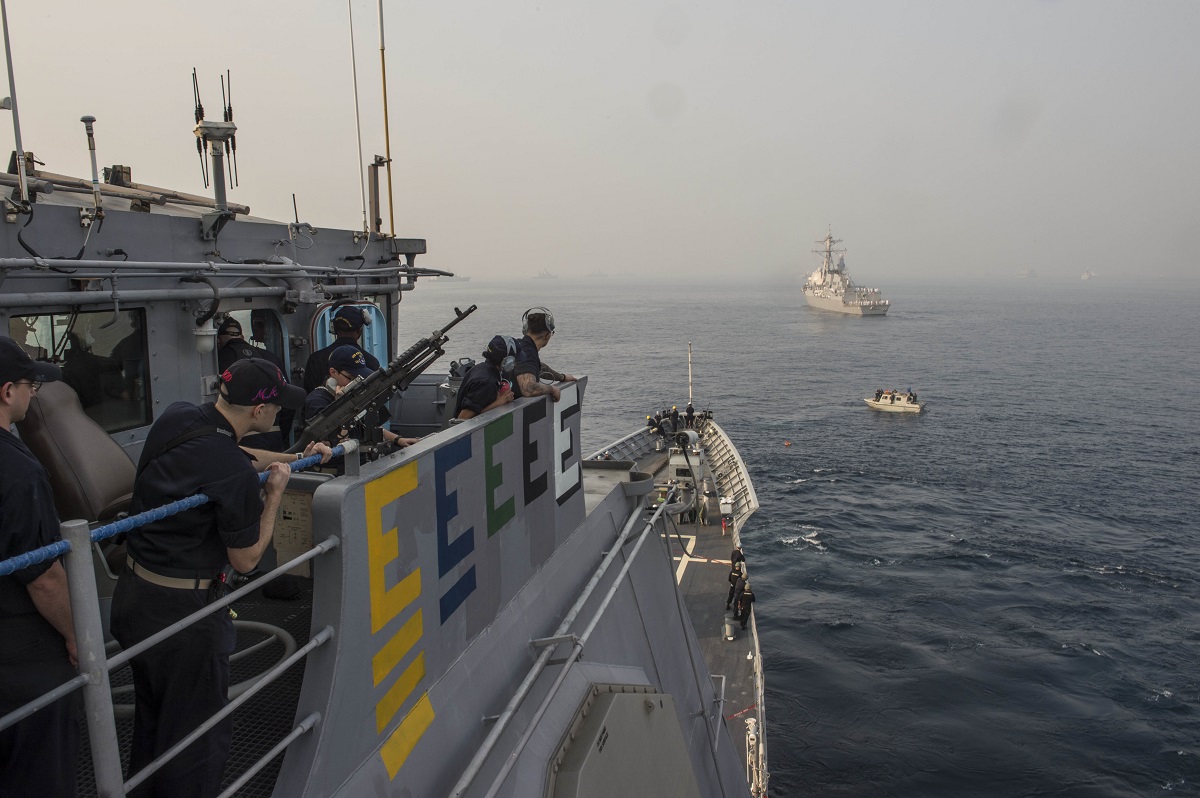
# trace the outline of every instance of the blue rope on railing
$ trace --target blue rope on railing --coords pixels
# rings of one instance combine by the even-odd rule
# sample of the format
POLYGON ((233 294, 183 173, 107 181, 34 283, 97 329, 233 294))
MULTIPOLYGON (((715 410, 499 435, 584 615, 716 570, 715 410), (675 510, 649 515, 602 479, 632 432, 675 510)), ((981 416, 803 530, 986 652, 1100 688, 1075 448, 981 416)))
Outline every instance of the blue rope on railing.
MULTIPOLYGON (((200 493, 112 523, 98 527, 90 532, 91 541, 97 542, 192 508, 205 504, 211 500, 207 495, 200 493)), ((6 576, 28 567, 60 557, 72 548, 67 540, 60 540, 46 546, 0 561, 0 576, 6 576)), ((300 471, 320 463, 322 455, 316 454, 288 464, 291 471, 300 471)), ((334 457, 345 455, 345 446, 339 445, 332 449, 334 457)), ((269 475, 265 471, 259 474, 259 483, 264 483, 269 475)))
POLYGON ((7 576, 17 571, 63 555, 71 548, 67 540, 60 540, 41 548, 21 554, 0 562, 0 576, 7 576))

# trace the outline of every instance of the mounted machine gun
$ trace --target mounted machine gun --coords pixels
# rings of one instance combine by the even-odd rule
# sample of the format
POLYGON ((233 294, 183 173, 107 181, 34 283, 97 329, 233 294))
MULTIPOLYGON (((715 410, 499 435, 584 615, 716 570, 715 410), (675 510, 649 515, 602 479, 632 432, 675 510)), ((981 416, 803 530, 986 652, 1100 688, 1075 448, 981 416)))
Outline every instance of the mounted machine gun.
MULTIPOLYGON (((445 354, 444 345, 449 339, 446 333, 478 308, 473 304, 464 311, 455 308, 456 319, 416 343, 386 366, 364 378, 357 378, 344 387, 336 399, 311 419, 295 444, 287 451, 291 453, 302 452, 309 442, 316 441, 336 442, 355 424, 366 418, 374 418, 378 410, 386 407, 393 393, 403 390, 430 365, 445 354)), ((382 433, 376 424, 365 423, 362 448, 369 458, 377 457, 381 453, 382 433)))

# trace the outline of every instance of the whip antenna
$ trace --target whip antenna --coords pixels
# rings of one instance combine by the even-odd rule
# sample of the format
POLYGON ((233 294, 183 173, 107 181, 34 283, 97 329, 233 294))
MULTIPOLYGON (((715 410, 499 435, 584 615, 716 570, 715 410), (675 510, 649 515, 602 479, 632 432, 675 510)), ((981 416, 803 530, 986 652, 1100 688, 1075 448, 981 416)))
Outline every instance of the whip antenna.
MULTIPOLYGON (((227 69, 227 73, 222 79, 222 98, 224 105, 224 121, 233 122, 231 71, 227 69), (228 84, 228 100, 226 100, 226 84, 228 84)), ((225 151, 229 159, 229 168, 230 178, 234 185, 238 186, 237 175, 236 152, 236 134, 232 134, 225 144, 225 151)))
MULTIPOLYGON (((205 188, 209 187, 208 169, 206 148, 207 140, 205 137, 197 136, 196 143, 198 153, 201 161, 203 182, 205 188)), ((201 102, 198 84, 197 69, 193 68, 193 84, 195 108, 195 122, 198 126, 204 119, 204 110, 201 102)))
POLYGON ((383 101, 383 115, 385 138, 385 153, 389 208, 389 224, 390 234, 395 238, 392 173, 392 160, 390 152, 390 141, 387 82, 384 31, 383 0, 378 0, 379 30, 383 101))
POLYGON ((363 229, 369 241, 370 233, 370 227, 368 222, 366 194, 362 149, 361 123, 360 119, 354 37, 351 0, 347 0, 349 20, 354 98, 356 127, 358 147, 358 154, 357 169, 360 181, 360 196, 362 203, 363 229))

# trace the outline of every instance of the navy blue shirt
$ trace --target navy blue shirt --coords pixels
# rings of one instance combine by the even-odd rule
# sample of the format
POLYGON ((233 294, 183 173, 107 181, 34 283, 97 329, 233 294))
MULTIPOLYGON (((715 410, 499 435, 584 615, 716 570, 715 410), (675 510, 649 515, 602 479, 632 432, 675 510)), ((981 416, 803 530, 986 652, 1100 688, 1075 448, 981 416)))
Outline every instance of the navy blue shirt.
POLYGON ((309 393, 306 399, 302 412, 302 423, 300 428, 301 432, 307 426, 307 422, 327 407, 334 401, 335 397, 334 393, 324 386, 321 386, 309 393))
POLYGON ((340 346, 350 345, 363 352, 367 365, 373 370, 377 370, 381 367, 379 361, 370 353, 363 349, 355 337, 346 336, 337 338, 331 345, 310 354, 305 366, 303 387, 309 395, 329 378, 329 357, 333 350, 340 346))
MULTIPOLYGON (((256 358, 266 360, 279 368, 280 372, 286 375, 287 370, 281 358, 269 350, 250 344, 241 338, 231 338, 218 352, 218 369, 223 373, 234 362, 244 359, 256 358)), ((252 433, 243 438, 240 445, 271 451, 282 452, 285 448, 285 441, 290 440, 290 434, 296 413, 292 410, 282 409, 278 412, 276 428, 264 433, 252 433)))
POLYGON ((454 413, 454 418, 464 409, 471 410, 477 415, 483 413, 485 408, 497 399, 503 379, 500 368, 485 360, 478 363, 469 370, 460 387, 454 413))
MULTIPOLYGON (((0 427, 0 561, 52 543, 60 539, 60 525, 47 472, 22 441, 7 429, 0 427)), ((39 615, 26 587, 51 568, 55 560, 50 560, 0 577, 0 621, 17 616, 39 615)))
POLYGON ((517 341, 516 365, 514 369, 514 379, 513 390, 515 395, 519 397, 523 395, 520 390, 517 378, 523 374, 531 374, 535 381, 540 381, 542 366, 539 351, 535 343, 528 334, 517 341))
POLYGON ((248 455, 238 447, 233 428, 211 402, 199 407, 186 402, 175 402, 156 420, 145 442, 130 509, 132 515, 202 492, 212 501, 134 530, 128 534, 128 552, 137 562, 162 575, 189 578, 210 578, 228 563, 226 548, 245 548, 258 543, 259 523, 264 508, 258 476, 248 455), (188 439, 156 455, 162 447, 187 431, 204 427, 216 427, 215 432, 188 439))

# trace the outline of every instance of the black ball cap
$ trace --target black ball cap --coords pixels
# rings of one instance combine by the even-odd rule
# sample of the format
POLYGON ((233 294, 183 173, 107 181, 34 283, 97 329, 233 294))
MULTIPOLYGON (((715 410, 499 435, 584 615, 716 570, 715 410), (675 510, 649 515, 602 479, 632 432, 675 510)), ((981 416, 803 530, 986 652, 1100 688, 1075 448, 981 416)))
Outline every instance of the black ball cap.
POLYGON ((50 363, 33 360, 19 344, 11 338, 0 335, 0 385, 25 379, 37 382, 47 382, 60 380, 62 375, 58 367, 50 363))
POLYGON ((234 405, 251 406, 268 403, 279 405, 283 408, 297 410, 303 407, 306 397, 302 388, 289 384, 281 370, 271 362, 256 357, 234 361, 221 375, 227 401, 234 405))

